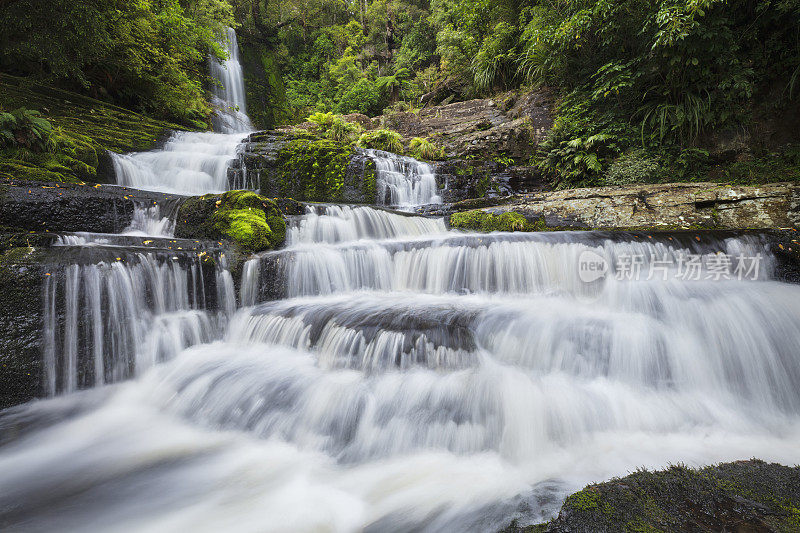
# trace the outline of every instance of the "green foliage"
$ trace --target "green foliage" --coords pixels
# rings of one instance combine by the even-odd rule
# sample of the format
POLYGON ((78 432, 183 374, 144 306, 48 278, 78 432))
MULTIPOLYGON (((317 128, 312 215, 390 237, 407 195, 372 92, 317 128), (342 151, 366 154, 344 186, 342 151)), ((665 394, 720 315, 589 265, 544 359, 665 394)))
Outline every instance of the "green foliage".
POLYGON ((537 165, 544 173, 550 177, 554 185, 558 188, 587 187, 599 185, 602 172, 606 163, 618 153, 618 147, 615 137, 610 134, 600 133, 587 137, 571 137, 561 128, 557 124, 550 133, 541 147, 542 158, 537 165))
POLYGON ((222 54, 215 37, 233 20, 230 4, 224 0, 161 0, 157 2, 146 0, 114 0, 82 1, 55 0, 47 2, 12 1, 3 3, 0 13, 0 70, 32 77, 67 88, 75 89, 130 108, 189 123, 199 120, 205 121, 210 110, 203 85, 207 80, 205 64, 209 49, 216 55, 222 54))
POLYGON ((516 27, 503 21, 497 23, 483 42, 478 52, 474 57, 471 63, 471 68, 473 72, 475 86, 478 91, 485 92, 495 89, 505 89, 511 86, 516 76, 518 59, 516 50, 518 31, 516 27))
POLYGON ((661 175, 661 169, 658 160, 648 156, 644 150, 639 149, 627 152, 615 160, 611 164, 603 179, 603 184, 609 186, 621 186, 640 183, 645 183, 657 181, 661 175))
POLYGON ((367 149, 368 148, 381 150, 401 154, 403 153, 403 147, 402 138, 400 134, 394 131, 383 129, 378 129, 371 131, 367 131, 360 136, 356 144, 358 147, 367 149))
POLYGON ((41 116, 39 111, 20 108, 10 112, 0 112, 0 148, 8 148, 16 146, 35 151, 43 151, 48 144, 52 128, 51 123, 41 116))
POLYGON ((331 126, 335 120, 336 116, 330 112, 317 112, 307 117, 306 120, 315 124, 323 133, 327 131, 331 126))
POLYGON ((365 78, 361 78, 351 87, 347 89, 341 97, 336 108, 339 113, 351 113, 356 112, 371 116, 379 114, 382 109, 380 90, 376 87, 375 83, 365 78))
POLYGON ((435 160, 444 158, 444 150, 436 145, 427 138, 415 137, 411 139, 409 145, 412 156, 418 159, 435 160))
POLYGON ((308 117, 307 121, 314 123, 318 132, 330 139, 338 142, 347 143, 355 141, 357 137, 363 130, 360 124, 345 121, 342 116, 329 112, 325 113, 321 112, 316 112, 308 117))
POLYGON ((363 131, 362 127, 359 123, 348 122, 337 116, 334 120, 327 132, 326 136, 334 141, 346 143, 354 142, 363 131))

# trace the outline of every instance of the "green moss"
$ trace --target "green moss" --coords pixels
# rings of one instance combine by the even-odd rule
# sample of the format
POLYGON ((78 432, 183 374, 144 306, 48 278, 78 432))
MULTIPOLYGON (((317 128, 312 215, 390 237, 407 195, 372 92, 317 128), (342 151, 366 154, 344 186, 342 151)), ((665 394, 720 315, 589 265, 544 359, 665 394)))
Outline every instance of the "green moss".
POLYGON ((362 184, 362 189, 363 195, 366 200, 377 198, 377 178, 376 167, 374 161, 370 160, 366 164, 362 184))
POLYGON ((487 211, 477 210, 473 210, 453 214, 450 217, 450 226, 454 228, 468 230, 488 232, 499 231, 505 232, 522 231, 544 231, 548 229, 544 221, 531 222, 525 218, 522 214, 512 211, 505 212, 498 215, 487 211))
POLYGON ((227 240, 233 242, 243 253, 252 253, 279 247, 285 239, 286 226, 285 221, 277 205, 272 201, 250 191, 231 191, 221 195, 213 194, 186 199, 179 209, 176 227, 176 237, 217 240, 227 240))
POLYGON ((569 508, 581 511, 588 511, 596 509, 599 507, 601 500, 601 493, 592 487, 588 487, 569 496, 565 501, 564 505, 569 508))
POLYGON ((105 151, 124 152, 149 150, 167 135, 170 130, 185 129, 177 125, 157 120, 81 95, 32 82, 23 78, 0 74, 0 108, 11 109, 22 107, 38 110, 53 126, 47 150, 40 153, 22 153, 17 150, 7 150, 0 154, 0 177, 77 183, 84 181, 97 181, 101 157, 105 151))
MULTIPOLYGON (((269 183, 262 184, 262 195, 290 197, 303 201, 316 201, 339 202, 344 201, 344 188, 348 165, 354 152, 350 145, 327 139, 318 139, 302 138, 291 141, 278 155, 279 172, 275 180, 263 180, 269 183)), ((372 177, 374 189, 374 172, 372 177)))

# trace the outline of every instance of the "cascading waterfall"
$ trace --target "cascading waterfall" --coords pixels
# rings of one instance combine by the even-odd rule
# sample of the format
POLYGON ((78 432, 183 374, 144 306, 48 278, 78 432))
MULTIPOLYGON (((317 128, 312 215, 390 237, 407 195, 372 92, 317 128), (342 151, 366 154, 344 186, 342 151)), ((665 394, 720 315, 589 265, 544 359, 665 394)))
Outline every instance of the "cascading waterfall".
POLYGON ((430 164, 405 156, 383 151, 370 149, 366 150, 367 154, 375 163, 378 194, 378 203, 403 208, 409 208, 420 205, 441 203, 441 198, 438 194, 435 171, 430 164))
POLYGON ((322 207, 312 206, 307 207, 307 212, 296 226, 290 228, 287 238, 287 244, 298 244, 337 243, 367 239, 371 240, 428 235, 447 232, 443 220, 403 215, 374 209, 369 207, 356 207, 331 205, 322 207))
MULTIPOLYGON (((614 235, 595 232, 484 235, 446 232, 442 221, 366 208, 315 207, 293 225, 288 248, 256 257, 244 265, 239 308, 214 342, 200 342, 127 382, 16 408, 0 415, 0 427, 15 429, 0 439, 0 522, 11 529, 273 531, 496 531, 518 518, 520 525, 552 516, 566 494, 587 483, 623 474, 637 467, 660 467, 680 461, 692 465, 753 457, 793 464, 800 461, 800 320, 800 287, 772 280, 773 258, 759 236, 614 235), (264 288, 271 283, 282 287, 282 298, 267 297, 264 288), (737 258, 749 261, 747 272, 737 272, 737 258), (588 261, 608 269, 583 270, 588 261)), ((95 265, 70 267, 46 298, 69 294, 65 316, 97 316, 97 300, 115 271, 95 276, 95 265)), ((72 357, 73 347, 98 334, 91 321, 67 322, 54 344, 66 346, 57 364, 69 370, 94 365, 86 374, 112 376, 108 356, 93 356, 96 343, 87 342, 88 356, 72 357)), ((65 391, 80 387, 70 373, 55 386, 65 391)), ((162 357, 146 355, 148 366, 162 357)))
POLYGON ((223 63, 211 58, 211 74, 216 83, 214 87, 216 105, 218 109, 214 120, 215 132, 176 132, 168 140, 162 149, 122 155, 112 154, 117 184, 129 187, 160 192, 192 195, 221 192, 234 188, 245 188, 249 185, 245 177, 244 182, 230 183, 228 172, 231 160, 236 159, 243 139, 253 128, 246 114, 244 79, 238 57, 238 46, 234 30, 229 28, 221 42, 229 57, 223 63))
MULTIPOLYGON (((47 275, 45 286, 44 366, 46 381, 46 392, 51 395, 123 380, 139 374, 153 365, 170 359, 187 347, 212 340, 216 335, 218 318, 209 311, 202 264, 198 256, 173 256, 157 252, 147 253, 120 252, 125 256, 87 264, 76 263, 47 275)), ((233 287, 217 282, 218 299, 229 299, 233 287)), ((217 275, 224 277, 225 268, 221 268, 217 275)))
POLYGON ((214 127, 215 131, 226 133, 235 133, 251 131, 252 127, 247 111, 243 69, 239 60, 239 53, 237 36, 233 28, 227 28, 225 37, 220 41, 223 45, 227 58, 223 61, 219 61, 214 58, 210 59, 211 76, 217 82, 214 86, 215 101, 218 111, 214 117, 214 127))

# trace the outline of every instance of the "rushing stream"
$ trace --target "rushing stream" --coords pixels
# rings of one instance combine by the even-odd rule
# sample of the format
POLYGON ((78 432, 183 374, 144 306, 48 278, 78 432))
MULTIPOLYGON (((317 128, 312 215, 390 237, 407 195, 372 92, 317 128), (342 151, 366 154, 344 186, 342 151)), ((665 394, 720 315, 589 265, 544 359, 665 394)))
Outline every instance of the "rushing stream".
MULTIPOLYGON (((517 517, 522 525, 551 517, 569 491, 638 468, 681 462, 693 465, 754 457, 792 464, 800 461, 800 287, 773 281, 773 259, 759 236, 616 235, 594 232, 468 234, 448 230, 443 220, 363 206, 314 206, 291 222, 285 249, 256 255, 243 265, 238 301, 223 251, 172 237, 173 213, 165 206, 139 206, 132 224, 120 235, 72 234, 60 236, 65 266, 47 279, 44 297, 46 390, 51 397, 0 412, 0 526, 3 531, 253 531, 497 531, 517 517), (722 259, 751 260, 746 273, 722 259), (587 258, 606 269, 583 271, 587 258)), ((120 181, 144 189, 208 192, 228 189, 221 177, 239 134, 177 134, 163 151, 117 158, 120 181)), ((383 199, 402 207, 439 201, 433 172, 398 156, 377 153, 383 199)))
MULTIPOLYGON (((770 280, 772 262, 759 238, 622 238, 596 233, 470 235, 447 231, 441 221, 361 207, 314 208, 294 223, 287 249, 260 255, 245 266, 240 307, 228 321, 206 322, 192 298, 168 296, 154 316, 198 317, 188 330, 158 319, 112 335, 137 341, 134 379, 12 409, 0 416, 5 443, 0 450, 0 523, 8 530, 58 530, 417 531, 493 531, 518 517, 531 522, 554 513, 565 494, 590 481, 679 461, 694 464, 753 457, 792 463, 800 461, 800 358, 800 288, 770 280), (674 264, 687 253, 699 257, 698 280, 681 280, 668 268, 654 279, 581 279, 576 265, 587 250, 611 262, 631 254, 674 264), (764 259, 752 279, 712 279, 718 253, 764 259), (260 286, 270 279, 283 286, 284 295, 261 302, 260 286)), ((85 267, 66 277, 67 283, 109 287, 185 286, 170 267, 152 268, 143 260, 141 274, 85 267)), ((139 298, 109 295, 99 322, 112 329, 126 323, 118 302, 129 300, 136 315, 139 298)), ((118 370, 92 348, 83 356, 111 381, 118 370)), ((69 373, 57 386, 65 393, 76 387, 69 373)), ((84 312, 98 308, 89 295, 84 312)))

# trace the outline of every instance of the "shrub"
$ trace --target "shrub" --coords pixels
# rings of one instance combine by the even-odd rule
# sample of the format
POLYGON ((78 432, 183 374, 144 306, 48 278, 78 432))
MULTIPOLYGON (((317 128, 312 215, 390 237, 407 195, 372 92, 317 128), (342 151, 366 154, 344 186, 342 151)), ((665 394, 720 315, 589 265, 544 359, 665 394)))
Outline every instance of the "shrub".
POLYGON ((396 153, 403 153, 403 148, 402 139, 399 133, 390 130, 382 129, 369 131, 362 134, 357 141, 357 146, 361 148, 371 148, 396 153))
POLYGON ((427 138, 415 137, 411 139, 409 147, 413 156, 419 159, 440 159, 444 157, 444 151, 442 148, 438 147, 427 138))
POLYGON ((41 116, 38 111, 19 108, 9 113, 0 111, 0 147, 8 148, 17 146, 35 151, 43 151, 47 145, 48 140, 53 129, 49 121, 41 116))
POLYGON ((379 114, 382 110, 382 99, 379 90, 373 82, 365 78, 362 78, 345 92, 340 99, 337 107, 337 111, 344 114, 349 113, 356 112, 371 116, 379 114))
POLYGON ((624 154, 617 159, 612 163, 603 179, 603 183, 608 186, 620 186, 639 183, 655 182, 660 173, 660 166, 658 160, 648 157, 646 153, 642 150, 635 150, 624 154))
POLYGON ((307 121, 315 124, 319 130, 323 133, 327 132, 332 125, 337 116, 330 112, 316 112, 307 117, 307 121))

